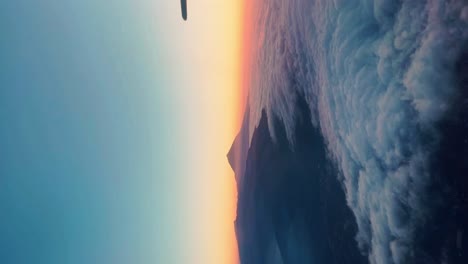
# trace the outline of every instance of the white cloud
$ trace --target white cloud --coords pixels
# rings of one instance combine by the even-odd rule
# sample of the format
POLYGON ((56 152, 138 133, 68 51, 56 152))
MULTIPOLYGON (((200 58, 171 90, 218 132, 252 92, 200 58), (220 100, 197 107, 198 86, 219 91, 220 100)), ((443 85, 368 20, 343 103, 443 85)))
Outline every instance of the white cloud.
POLYGON ((250 96, 252 132, 258 122, 262 109, 266 109, 271 122, 276 115, 285 125, 289 139, 293 144, 294 112, 297 94, 305 97, 313 114, 313 123, 319 125, 327 142, 331 156, 335 158, 340 170, 348 204, 356 218, 359 230, 356 239, 362 251, 369 254, 370 263, 403 263, 413 256, 414 238, 418 223, 424 218, 430 209, 426 196, 426 188, 430 181, 427 160, 436 141, 437 133, 434 124, 446 115, 456 94, 452 73, 455 61, 463 46, 468 43, 468 3, 460 0, 397 1, 389 0, 367 1, 309 1, 293 0, 287 3, 277 0, 269 0, 258 25, 265 25, 264 42, 258 56, 254 81, 250 96), (431 145, 422 139, 433 139, 431 145))

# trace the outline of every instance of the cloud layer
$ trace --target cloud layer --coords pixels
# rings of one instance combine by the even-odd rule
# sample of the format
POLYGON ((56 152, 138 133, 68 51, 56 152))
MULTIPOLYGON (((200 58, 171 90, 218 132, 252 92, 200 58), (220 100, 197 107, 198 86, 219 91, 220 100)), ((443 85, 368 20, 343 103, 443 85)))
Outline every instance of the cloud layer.
POLYGON ((250 96, 251 128, 256 128, 263 108, 267 111, 271 128, 276 117, 284 123, 289 141, 294 145, 294 109, 298 94, 306 99, 312 113, 312 123, 320 128, 326 140, 329 152, 340 170, 348 206, 352 209, 358 225, 357 241, 361 250, 368 255, 371 263, 406 263, 417 256, 416 238, 419 225, 424 222, 432 207, 427 190, 431 177, 428 161, 437 144, 438 137, 437 124, 452 112, 458 93, 454 73, 455 62, 468 43, 468 2, 459 0, 398 1, 391 0, 361 1, 346 0, 318 1, 294 0, 290 1, 268 0, 260 11, 257 25, 265 31, 257 44, 260 48, 250 96))

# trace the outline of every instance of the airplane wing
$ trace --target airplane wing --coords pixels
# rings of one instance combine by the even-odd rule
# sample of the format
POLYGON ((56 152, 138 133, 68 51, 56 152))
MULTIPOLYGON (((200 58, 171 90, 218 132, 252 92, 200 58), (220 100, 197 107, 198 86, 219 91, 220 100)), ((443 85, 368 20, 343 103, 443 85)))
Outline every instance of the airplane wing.
POLYGON ((187 0, 181 0, 181 4, 182 18, 185 20, 187 20, 187 0))

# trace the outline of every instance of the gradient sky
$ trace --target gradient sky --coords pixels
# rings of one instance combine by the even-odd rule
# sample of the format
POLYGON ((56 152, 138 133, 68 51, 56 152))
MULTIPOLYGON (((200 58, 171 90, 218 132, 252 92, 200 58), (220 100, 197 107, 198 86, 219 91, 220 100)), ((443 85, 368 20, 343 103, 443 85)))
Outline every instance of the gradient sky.
POLYGON ((236 197, 234 176, 226 160, 226 154, 238 129, 242 109, 240 87, 242 5, 237 1, 200 0, 188 2, 189 20, 185 22, 181 19, 179 0, 117 0, 113 1, 97 0, 9 0, 1 2, 0 19, 0 155, 0 263, 36 263, 40 264, 85 263, 237 263, 237 249, 233 227, 236 197))

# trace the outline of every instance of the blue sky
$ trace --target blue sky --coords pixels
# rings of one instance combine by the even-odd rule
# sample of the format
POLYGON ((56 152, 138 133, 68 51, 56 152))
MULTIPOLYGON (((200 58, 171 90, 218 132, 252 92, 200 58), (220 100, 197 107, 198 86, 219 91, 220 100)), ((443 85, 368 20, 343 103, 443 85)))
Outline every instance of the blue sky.
POLYGON ((181 223, 179 186, 183 178, 177 152, 184 139, 179 132, 179 119, 175 95, 170 92, 171 80, 167 54, 158 37, 162 27, 158 25, 147 1, 48 1, 6 0, 0 9, 0 30, 2 37, 0 44, 0 189, 0 263, 16 263, 185 263, 182 245, 184 227, 181 223))

